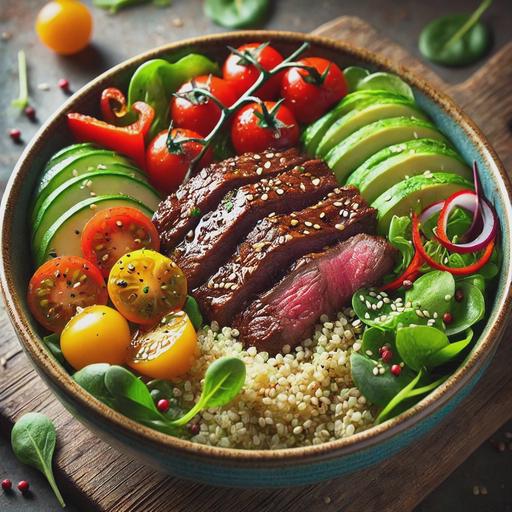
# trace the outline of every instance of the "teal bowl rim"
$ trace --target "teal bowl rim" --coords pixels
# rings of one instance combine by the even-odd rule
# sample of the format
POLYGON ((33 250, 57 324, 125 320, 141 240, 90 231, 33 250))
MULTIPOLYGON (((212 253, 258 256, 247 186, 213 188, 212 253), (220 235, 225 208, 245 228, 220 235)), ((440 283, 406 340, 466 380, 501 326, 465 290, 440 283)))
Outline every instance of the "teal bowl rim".
MULTIPOLYGON (((300 465, 337 458, 371 447, 403 432, 440 409, 468 383, 494 352, 505 329, 512 304, 512 261, 503 262, 502 277, 508 285, 508 292, 497 298, 490 316, 476 347, 462 366, 444 383, 419 403, 398 417, 347 438, 327 442, 320 445, 273 450, 248 450, 205 446, 161 433, 143 426, 113 410, 84 392, 48 353, 41 342, 41 338, 22 308, 25 293, 16 290, 12 272, 9 249, 13 212, 25 177, 30 171, 33 157, 51 136, 52 130, 75 104, 86 100, 110 83, 116 75, 149 59, 201 45, 237 45, 249 40, 271 40, 281 43, 300 43, 307 41, 325 51, 336 52, 372 66, 398 74, 433 102, 462 128, 491 172, 497 195, 503 207, 504 217, 501 221, 503 234, 512 233, 512 186, 503 166, 489 142, 477 126, 451 99, 405 69, 373 53, 346 43, 319 36, 286 31, 241 31, 192 38, 161 46, 120 63, 96 78, 78 91, 47 120, 23 152, 9 180, 0 206, 1 218, 0 245, 1 249, 0 272, 0 285, 9 316, 23 347, 36 367, 53 385, 79 408, 88 413, 88 421, 119 432, 135 442, 150 443, 154 448, 169 450, 176 454, 199 459, 206 457, 210 463, 221 463, 236 467, 262 468, 279 466, 287 462, 300 465)), ((504 236, 503 240, 510 249, 510 237, 504 236)))

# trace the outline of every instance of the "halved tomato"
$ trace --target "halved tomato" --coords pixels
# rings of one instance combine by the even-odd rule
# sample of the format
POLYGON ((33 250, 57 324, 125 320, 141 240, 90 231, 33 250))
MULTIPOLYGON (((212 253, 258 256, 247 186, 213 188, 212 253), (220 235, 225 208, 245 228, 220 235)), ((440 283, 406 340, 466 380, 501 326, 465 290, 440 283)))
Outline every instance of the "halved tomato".
POLYGON ((168 313, 182 308, 187 298, 187 280, 180 268, 170 259, 163 255, 151 250, 144 249, 125 254, 119 259, 112 268, 108 282, 108 291, 111 299, 118 311, 129 320, 135 323, 145 325, 151 325, 155 323, 168 313))
POLYGON ((41 325, 50 331, 61 332, 67 323, 75 314, 78 307, 83 308, 93 305, 105 305, 108 300, 108 296, 104 280, 100 271, 92 263, 81 257, 75 256, 62 256, 48 261, 39 267, 30 280, 27 297, 29 308, 36 319, 41 325))
POLYGON ((108 277, 111 269, 117 260, 126 253, 139 249, 148 248, 158 251, 160 246, 159 235, 151 220, 138 209, 129 207, 116 207, 98 212, 87 222, 82 233, 81 242, 81 247, 84 257, 98 266, 104 276, 108 277))
POLYGON ((156 379, 170 380, 181 376, 189 370, 193 363, 196 356, 197 346, 197 336, 194 328, 186 313, 182 311, 178 311, 167 316, 151 331, 139 333, 132 342, 129 349, 127 364, 142 375, 156 379))

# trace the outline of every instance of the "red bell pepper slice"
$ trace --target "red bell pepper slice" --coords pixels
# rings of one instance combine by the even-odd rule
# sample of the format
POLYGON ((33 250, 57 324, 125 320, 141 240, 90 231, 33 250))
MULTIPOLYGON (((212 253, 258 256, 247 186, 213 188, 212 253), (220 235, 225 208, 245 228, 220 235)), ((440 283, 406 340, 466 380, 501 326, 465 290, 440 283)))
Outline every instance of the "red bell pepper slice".
POLYGON ((495 243, 495 239, 492 239, 487 246, 486 246, 482 255, 477 261, 470 265, 463 267, 449 267, 438 262, 431 257, 426 251, 423 244, 421 236, 419 219, 417 214, 413 212, 412 217, 412 233, 413 243, 416 250, 428 265, 436 269, 449 272, 455 275, 469 275, 478 272, 489 260, 493 251, 495 243))
POLYGON ((100 101, 100 106, 103 120, 112 124, 119 124, 118 122, 128 114, 125 95, 117 88, 110 87, 103 90, 100 101))
POLYGON ((413 282, 420 275, 422 266, 424 261, 417 249, 410 263, 403 273, 397 278, 381 287, 381 291, 393 291, 398 289, 404 285, 404 281, 409 281, 413 282))
POLYGON ((145 135, 149 130, 154 117, 154 109, 149 105, 143 102, 135 102, 131 108, 139 114, 137 121, 127 126, 122 127, 116 126, 90 116, 77 113, 70 113, 67 115, 69 128, 77 140, 87 142, 92 142, 125 155, 133 159, 141 168, 145 168, 145 135))

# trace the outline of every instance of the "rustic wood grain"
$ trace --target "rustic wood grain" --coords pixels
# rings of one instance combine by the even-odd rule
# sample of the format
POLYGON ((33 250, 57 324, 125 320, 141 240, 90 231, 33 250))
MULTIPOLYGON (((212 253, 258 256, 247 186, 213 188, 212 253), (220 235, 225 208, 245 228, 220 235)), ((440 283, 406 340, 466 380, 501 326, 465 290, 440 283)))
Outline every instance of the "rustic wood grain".
MULTIPOLYGON (((55 420, 59 434, 57 458, 57 477, 67 495, 89 512, 96 510, 112 512, 216 512, 235 512, 340 511, 349 512, 410 510, 438 485, 486 439, 509 418, 512 410, 512 376, 509 366, 512 356, 511 339, 504 340, 489 370, 467 400, 441 425, 421 442, 372 469, 319 485, 280 490, 240 490, 214 488, 165 476, 122 455, 95 437, 65 411, 35 373, 19 346, 3 308, 0 312, 0 355, 7 358, 6 366, 0 369, 0 429, 7 433, 17 417, 27 410, 39 410, 55 420)), ((508 167, 512 167, 512 149, 511 132, 506 128, 512 117, 512 100, 509 89, 512 82, 512 43, 482 67, 479 73, 462 84, 452 87, 445 84, 427 68, 397 45, 380 37, 373 28, 357 18, 344 17, 321 27, 316 32, 330 37, 342 39, 381 53, 420 74, 454 96, 486 133, 508 167)))

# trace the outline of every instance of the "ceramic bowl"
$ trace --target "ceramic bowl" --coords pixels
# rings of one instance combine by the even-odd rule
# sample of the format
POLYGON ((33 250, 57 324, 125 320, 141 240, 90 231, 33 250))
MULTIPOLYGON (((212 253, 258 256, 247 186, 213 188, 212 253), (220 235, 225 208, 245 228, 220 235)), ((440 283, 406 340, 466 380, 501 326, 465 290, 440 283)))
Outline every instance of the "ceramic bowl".
POLYGON ((1 286, 9 314, 21 343, 36 369, 66 408, 98 435, 125 452, 171 474, 211 484, 250 487, 269 487, 307 484, 335 477, 368 467, 392 455, 423 436, 456 407, 472 389, 491 360, 503 333, 506 316, 511 310, 511 238, 512 228, 511 187, 502 165, 486 138, 470 119, 448 98, 424 82, 377 56, 348 44, 309 35, 281 32, 241 32, 196 38, 161 47, 124 62, 101 75, 72 96, 45 124, 27 147, 13 172, 2 201, 1 252, 1 286), (361 65, 377 70, 385 70, 398 74, 413 87, 418 103, 434 120, 468 162, 477 161, 481 170, 482 183, 486 195, 496 208, 501 224, 501 247, 503 263, 493 304, 489 306, 488 320, 475 347, 463 365, 442 385, 415 406, 396 418, 351 437, 315 446, 271 451, 248 451, 207 447, 165 435, 138 424, 110 409, 84 392, 46 351, 41 342, 40 330, 28 311, 25 298, 28 281, 33 270, 28 243, 27 215, 30 198, 36 179, 46 160, 58 149, 71 142, 65 121, 65 114, 71 110, 97 115, 100 93, 106 86, 117 86, 125 90, 131 75, 138 65, 149 59, 160 57, 176 59, 191 51, 197 51, 216 59, 223 59, 227 54, 226 45, 236 46, 253 40, 262 41, 270 40, 285 54, 289 54, 305 40, 311 43, 310 53, 331 58, 342 66, 361 65))

